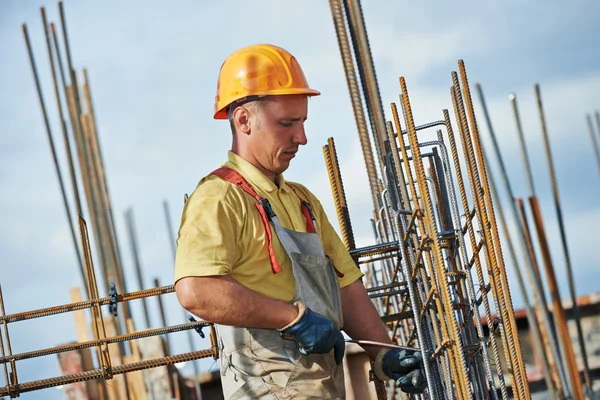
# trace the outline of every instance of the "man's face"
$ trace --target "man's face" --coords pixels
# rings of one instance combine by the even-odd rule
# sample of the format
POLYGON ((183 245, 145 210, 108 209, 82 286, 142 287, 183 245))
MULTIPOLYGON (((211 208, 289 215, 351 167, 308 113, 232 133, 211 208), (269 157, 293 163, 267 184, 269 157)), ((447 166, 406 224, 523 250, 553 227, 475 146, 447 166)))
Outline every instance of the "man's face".
POLYGON ((251 118, 251 132, 248 145, 252 148, 252 152, 257 161, 264 170, 274 174, 281 174, 288 168, 300 145, 308 144, 304 128, 304 123, 307 119, 308 105, 308 98, 304 95, 285 95, 283 96, 272 96, 263 101, 254 109, 251 118))

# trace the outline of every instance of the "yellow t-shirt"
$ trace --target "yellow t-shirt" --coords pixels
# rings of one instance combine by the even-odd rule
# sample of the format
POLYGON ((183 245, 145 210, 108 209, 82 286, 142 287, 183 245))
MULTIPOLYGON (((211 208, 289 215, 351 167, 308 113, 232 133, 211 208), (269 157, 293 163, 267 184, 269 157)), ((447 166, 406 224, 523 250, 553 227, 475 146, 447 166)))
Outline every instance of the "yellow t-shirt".
MULTIPOLYGON (((178 236, 175 266, 175 282, 184 277, 198 276, 229 275, 248 288, 269 297, 289 302, 296 292, 291 262, 275 233, 275 229, 271 226, 274 253, 282 269, 280 273, 274 274, 271 269, 266 232, 254 198, 242 190, 217 176, 209 175, 201 180, 184 207, 178 236)), ((268 199, 282 227, 301 232, 306 232, 306 221, 301 211, 300 197, 310 203, 317 222, 317 228, 326 254, 333 262, 337 270, 345 274, 340 280, 340 287, 347 286, 363 276, 362 272, 358 269, 327 217, 320 202, 308 189, 298 183, 287 183, 281 175, 277 176, 277 186, 248 161, 229 150, 228 161, 223 165, 241 173, 259 195, 268 199), (297 193, 290 188, 292 184, 297 193)))

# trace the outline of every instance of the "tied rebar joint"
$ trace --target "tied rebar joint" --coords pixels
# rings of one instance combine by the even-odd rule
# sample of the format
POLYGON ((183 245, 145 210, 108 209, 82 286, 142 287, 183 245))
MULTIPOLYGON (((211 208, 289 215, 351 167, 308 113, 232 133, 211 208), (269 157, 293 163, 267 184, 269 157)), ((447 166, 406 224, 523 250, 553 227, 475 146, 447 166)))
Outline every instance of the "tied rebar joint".
POLYGON ((109 297, 110 298, 109 309, 115 318, 116 317, 118 316, 118 294, 116 286, 114 282, 110 284, 109 297))
MULTIPOLYGON (((205 335, 203 331, 202 330, 203 326, 199 325, 198 325, 194 327, 194 329, 200 336, 203 340, 205 337, 205 335)), ((192 316, 190 314, 188 318, 190 322, 197 322, 197 320, 192 316)))

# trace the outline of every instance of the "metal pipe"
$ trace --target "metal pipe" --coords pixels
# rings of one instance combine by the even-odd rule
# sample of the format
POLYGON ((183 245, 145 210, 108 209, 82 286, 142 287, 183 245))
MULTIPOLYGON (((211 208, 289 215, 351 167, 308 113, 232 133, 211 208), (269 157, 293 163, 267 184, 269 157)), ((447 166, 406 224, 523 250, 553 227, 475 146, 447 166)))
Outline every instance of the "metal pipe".
MULTIPOLYGON (((561 238, 561 242, 565 259, 565 263, 572 303, 572 309, 577 330, 579 347, 583 363, 587 395, 589 398, 593 398, 594 394, 590 375, 588 359, 581 323, 581 315, 579 306, 577 300, 574 278, 566 236, 563 217, 554 165, 543 107, 539 83, 534 86, 540 118, 550 177, 552 185, 554 201, 561 238)), ((595 117, 600 118, 598 111, 595 117)))

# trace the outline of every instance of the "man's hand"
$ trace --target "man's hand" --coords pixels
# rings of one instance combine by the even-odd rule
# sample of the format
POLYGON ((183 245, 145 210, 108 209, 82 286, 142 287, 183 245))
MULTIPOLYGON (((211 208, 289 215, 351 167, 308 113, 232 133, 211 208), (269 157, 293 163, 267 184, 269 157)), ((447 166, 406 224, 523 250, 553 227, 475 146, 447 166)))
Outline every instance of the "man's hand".
POLYGON ((301 353, 307 355, 312 353, 323 354, 327 354, 334 348, 334 356, 335 360, 338 365, 342 362, 345 350, 345 343, 344 338, 341 332, 333 323, 330 319, 306 307, 300 302, 295 303, 299 310, 299 316, 284 328, 278 329, 284 337, 288 336, 297 342, 301 353))
POLYGON ((374 367, 375 373, 380 380, 385 381, 392 379, 396 380, 401 390, 407 393, 422 393, 426 388, 426 383, 423 371, 421 370, 422 366, 422 356, 421 352, 410 352, 405 350, 393 349, 383 349, 377 356, 374 367))

